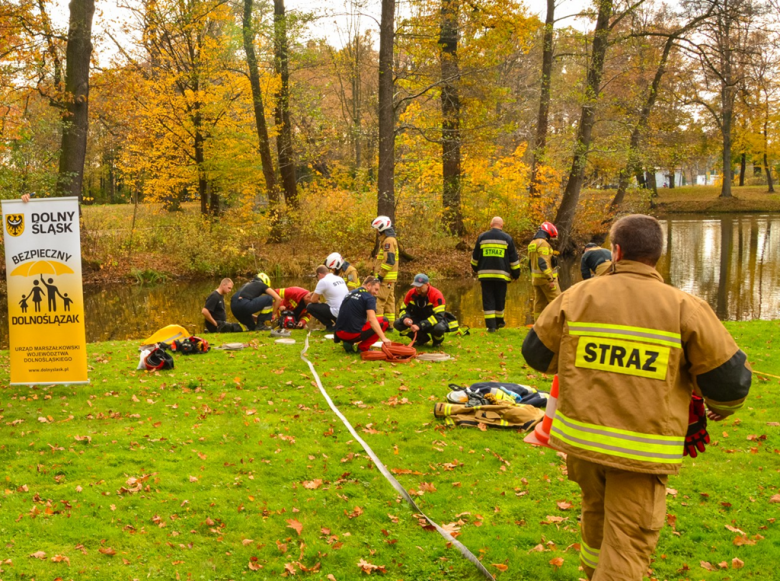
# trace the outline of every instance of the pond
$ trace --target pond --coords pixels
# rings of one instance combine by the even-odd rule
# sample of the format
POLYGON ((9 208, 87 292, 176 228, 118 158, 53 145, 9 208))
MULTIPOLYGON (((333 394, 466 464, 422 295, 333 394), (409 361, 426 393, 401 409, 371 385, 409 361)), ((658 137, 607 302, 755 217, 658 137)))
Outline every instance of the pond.
MULTIPOLYGON (((678 215, 662 221, 668 248, 657 267, 668 283, 706 300, 722 320, 775 319, 780 314, 780 215, 748 215, 730 214, 711 217, 678 215)), ((218 284, 217 280, 169 283, 153 286, 124 285, 86 286, 85 291, 86 333, 88 342, 127 339, 142 339, 161 327, 173 323, 183 325, 197 335, 203 332, 203 320, 200 312, 206 297, 218 284)), ((480 286, 474 278, 432 281, 444 294, 450 311, 464 324, 474 327, 483 326, 480 286)), ((506 318, 508 326, 521 326, 530 322, 532 290, 527 272, 508 288, 506 318)), ((564 289, 580 280, 579 263, 579 259, 564 261, 560 266, 560 277, 564 289)), ((0 347, 8 349, 7 306, 4 296, 0 314, 0 347)), ((293 286, 314 287, 314 278, 274 280, 274 286, 293 286)), ((401 280, 395 293, 399 302, 410 281, 401 280)))

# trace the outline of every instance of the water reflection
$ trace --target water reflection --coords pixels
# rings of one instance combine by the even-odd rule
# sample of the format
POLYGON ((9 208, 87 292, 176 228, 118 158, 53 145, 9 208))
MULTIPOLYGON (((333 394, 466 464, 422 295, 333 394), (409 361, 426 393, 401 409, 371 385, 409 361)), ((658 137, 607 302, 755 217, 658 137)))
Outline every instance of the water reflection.
MULTIPOLYGON (((704 219, 700 216, 681 216, 662 221, 668 248, 657 267, 666 281, 707 301, 722 320, 777 319, 780 306, 780 216, 723 215, 704 219)), ((141 340, 160 327, 173 323, 184 325, 194 333, 203 333, 203 321, 200 312, 206 297, 218 284, 218 280, 193 282, 177 282, 155 286, 117 285, 85 288, 86 333, 89 342, 131 338, 141 340)), ((466 325, 479 328, 483 325, 480 286, 475 279, 432 281, 444 293, 449 309, 466 325)), ((508 285, 506 319, 508 326, 523 326, 529 321, 533 293, 527 271, 520 280, 508 285)), ((564 288, 580 280, 579 260, 561 263, 561 278, 564 288)), ((0 316, 0 346, 7 349, 7 308, 4 296, 0 316)), ((314 278, 274 281, 275 285, 314 287, 314 278)), ((409 282, 401 280, 397 293, 399 299, 409 282)))

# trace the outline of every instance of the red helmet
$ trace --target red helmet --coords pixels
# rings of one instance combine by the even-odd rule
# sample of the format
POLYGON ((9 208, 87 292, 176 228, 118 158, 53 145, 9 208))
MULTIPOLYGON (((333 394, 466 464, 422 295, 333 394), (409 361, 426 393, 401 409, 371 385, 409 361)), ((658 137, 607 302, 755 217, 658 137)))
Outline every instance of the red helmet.
POLYGON ((540 229, 546 233, 552 238, 557 238, 558 234, 558 231, 555 225, 550 222, 545 221, 541 224, 540 229))

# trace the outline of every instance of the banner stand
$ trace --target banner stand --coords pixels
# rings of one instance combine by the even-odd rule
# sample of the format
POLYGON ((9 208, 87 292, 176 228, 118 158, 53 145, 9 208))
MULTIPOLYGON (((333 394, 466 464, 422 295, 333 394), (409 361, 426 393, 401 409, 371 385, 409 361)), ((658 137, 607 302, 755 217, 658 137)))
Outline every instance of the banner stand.
POLYGON ((10 370, 10 385, 88 384, 80 240, 78 197, 32 199, 26 203, 20 200, 2 200, 3 230, 5 249, 8 307, 10 370))

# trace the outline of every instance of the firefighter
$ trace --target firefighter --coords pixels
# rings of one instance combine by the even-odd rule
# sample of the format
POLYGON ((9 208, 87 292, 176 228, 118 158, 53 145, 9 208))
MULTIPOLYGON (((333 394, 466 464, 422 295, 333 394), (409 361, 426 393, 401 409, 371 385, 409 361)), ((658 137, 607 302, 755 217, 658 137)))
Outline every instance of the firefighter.
POLYGON ((280 307, 274 310, 273 318, 279 321, 279 315, 281 311, 289 311, 294 320, 296 328, 302 328, 308 323, 310 316, 306 309, 307 298, 311 296, 311 292, 301 287, 289 287, 274 290, 282 300, 280 307))
POLYGON ((588 243, 585 247, 581 259, 581 273, 583 280, 587 280, 594 276, 598 276, 603 274, 609 270, 612 264, 612 256, 610 251, 593 243, 588 243))
POLYGON ((504 313, 507 288, 507 283, 520 277, 520 264, 514 242, 511 236, 503 231, 503 219, 495 216, 491 221, 489 230, 478 236, 472 256, 471 265, 480 280, 482 293, 482 302, 485 321, 488 332, 493 332, 505 326, 504 313))
POLYGON ((376 258, 374 270, 374 275, 380 283, 381 287, 377 298, 376 315, 386 317, 392 328, 395 320, 395 299, 394 292, 399 270, 398 247, 395 233, 393 229, 391 220, 386 216, 378 216, 372 223, 372 227, 380 233, 379 246, 379 251, 376 258))
POLYGON ((558 230, 551 222, 543 222, 528 247, 528 255, 532 278, 532 284, 534 291, 533 313, 534 321, 536 321, 546 306, 561 294, 558 282, 558 275, 553 263, 554 252, 549 241, 558 237, 558 230))
POLYGON ((270 288, 271 281, 267 274, 259 273, 256 277, 237 291, 231 298, 231 311, 236 319, 249 330, 271 330, 267 323, 272 319, 274 314, 281 308, 282 300, 276 292, 270 288), (257 327, 258 321, 262 325, 257 327))
POLYGON ((559 375, 559 396, 549 444, 567 454, 568 477, 582 488, 581 561, 589 580, 642 581, 666 518, 665 498, 668 475, 679 473, 684 455, 702 451, 707 442, 706 419, 720 420, 741 409, 751 385, 751 372, 743 353, 706 302, 664 283, 655 266, 662 252, 664 239, 660 223, 650 216, 632 215, 620 219, 611 228, 613 270, 568 290, 549 304, 523 342, 522 353, 531 368, 559 375), (704 398, 708 412, 690 405, 692 392, 704 398))
POLYGON ((360 286, 360 279, 356 268, 348 262, 344 260, 340 254, 336 252, 333 252, 326 258, 325 265, 335 274, 342 277, 346 283, 349 290, 354 290, 360 286))
POLYGON ((432 346, 436 347, 442 344, 445 334, 449 328, 445 313, 445 300, 441 291, 429 284, 429 277, 421 272, 414 277, 412 287, 406 295, 400 309, 399 318, 395 321, 394 328, 404 336, 411 336, 416 333, 416 344, 423 345, 433 338, 432 346))
POLYGON ((335 327, 334 342, 343 342, 343 347, 347 353, 366 352, 377 339, 385 343, 392 343, 383 333, 389 329, 389 323, 385 317, 377 317, 376 313, 377 297, 380 293, 381 283, 372 276, 367 276, 361 286, 347 294, 340 307, 335 327))

